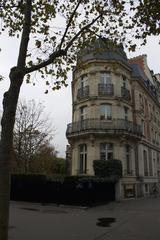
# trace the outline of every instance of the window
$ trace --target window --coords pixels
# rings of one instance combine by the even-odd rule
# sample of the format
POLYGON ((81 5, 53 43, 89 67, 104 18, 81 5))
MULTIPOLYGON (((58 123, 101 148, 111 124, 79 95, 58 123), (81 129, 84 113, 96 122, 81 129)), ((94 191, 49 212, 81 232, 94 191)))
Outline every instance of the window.
POLYGON ((154 176, 156 176, 156 161, 157 160, 153 159, 153 166, 154 172, 154 176))
POLYGON ((157 142, 158 137, 157 136, 157 132, 155 130, 155 142, 157 145, 158 140, 157 142))
POLYGON ((160 166, 160 164, 159 153, 157 153, 157 163, 158 169, 160 166))
POLYGON ((101 72, 100 75, 100 84, 111 84, 111 73, 109 72, 101 72))
POLYGON ((122 86, 123 88, 127 88, 127 78, 124 76, 122 76, 123 82, 122 81, 122 86))
POLYGON ((127 122, 128 119, 128 107, 124 106, 124 117, 127 122))
POLYGON ((126 172, 127 174, 131 174, 131 149, 130 145, 126 144, 125 147, 126 161, 126 172))
POLYGON ((100 160, 109 160, 113 159, 113 144, 111 143, 101 143, 100 146, 100 160))
POLYGON ((80 84, 80 88, 82 88, 82 89, 86 87, 88 84, 88 76, 87 75, 83 75, 81 78, 80 84))
POLYGON ((80 144, 79 147, 79 173, 82 174, 86 174, 87 172, 87 145, 85 144, 80 144))
POLYGON ((143 119, 141 119, 141 124, 142 130, 142 134, 145 135, 145 123, 143 119))
POLYGON ((148 148, 148 155, 149 169, 149 175, 152 176, 153 176, 153 172, 152 159, 152 153, 150 148, 148 148))
POLYGON ((150 103, 148 107, 149 107, 149 120, 151 120, 152 116, 152 108, 150 103))
POLYGON ((80 80, 79 83, 79 88, 77 90, 77 98, 80 99, 84 98, 89 96, 89 90, 88 81, 88 77, 87 75, 83 75, 80 80))
POLYGON ((108 104, 102 104, 100 107, 100 119, 103 120, 111 120, 112 118, 112 106, 108 104))
POLYGON ((80 108, 80 121, 82 121, 86 119, 87 117, 87 106, 84 106, 80 108))
POLYGON ((144 176, 148 176, 148 166, 147 155, 147 151, 145 150, 143 150, 143 155, 144 169, 144 176))
POLYGON ((144 104, 143 97, 140 93, 139 95, 139 99, 140 107, 143 111, 144 109, 144 104))

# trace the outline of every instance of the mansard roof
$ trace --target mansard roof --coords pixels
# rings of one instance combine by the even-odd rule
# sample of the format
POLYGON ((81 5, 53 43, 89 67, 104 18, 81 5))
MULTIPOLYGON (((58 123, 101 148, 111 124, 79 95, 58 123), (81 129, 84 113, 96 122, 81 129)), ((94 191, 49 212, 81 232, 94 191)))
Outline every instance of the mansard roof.
POLYGON ((128 66, 129 66, 128 60, 125 52, 124 51, 122 44, 120 44, 118 45, 111 41, 104 38, 100 38, 95 40, 95 42, 85 49, 81 50, 78 55, 77 60, 78 62, 81 61, 83 62, 93 60, 112 60, 122 62, 128 66))
POLYGON ((139 77, 143 79, 145 81, 149 80, 148 79, 146 75, 139 65, 137 64, 130 64, 130 66, 132 69, 132 76, 134 77, 138 77, 139 79, 139 77))

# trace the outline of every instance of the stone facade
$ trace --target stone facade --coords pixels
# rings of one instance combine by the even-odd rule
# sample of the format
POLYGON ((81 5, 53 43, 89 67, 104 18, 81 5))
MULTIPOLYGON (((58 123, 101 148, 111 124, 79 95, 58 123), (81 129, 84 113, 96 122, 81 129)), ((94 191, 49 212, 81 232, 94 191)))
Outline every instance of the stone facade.
POLYGON ((71 148, 71 174, 76 175, 80 174, 87 175, 94 175, 93 164, 93 160, 99 160, 118 159, 122 161, 123 171, 123 175, 116 187, 116 198, 119 199, 141 197, 147 196, 153 193, 155 186, 159 191, 160 163, 160 106, 159 75, 154 75, 149 69, 147 65, 146 55, 144 55, 128 60, 123 50, 122 46, 116 47, 105 48, 101 40, 97 40, 95 47, 96 51, 93 53, 93 48, 81 57, 82 64, 77 64, 73 71, 72 91, 73 107, 72 123, 68 125, 66 134, 71 148), (98 48, 103 49, 101 52, 97 51, 98 48))

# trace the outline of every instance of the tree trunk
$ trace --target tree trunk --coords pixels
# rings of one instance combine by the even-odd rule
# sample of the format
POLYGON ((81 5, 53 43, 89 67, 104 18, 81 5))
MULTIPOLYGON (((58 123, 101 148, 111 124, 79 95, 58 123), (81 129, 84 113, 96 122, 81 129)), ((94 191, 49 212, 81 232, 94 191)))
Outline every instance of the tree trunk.
POLYGON ((20 88, 23 81, 23 72, 22 72, 15 67, 11 69, 10 76, 10 86, 8 91, 4 94, 3 103, 3 113, 1 122, 2 128, 1 132, 0 159, 0 240, 7 240, 8 238, 8 233, 9 211, 10 189, 10 163, 12 154, 13 140, 13 131, 16 111, 19 94, 20 88))

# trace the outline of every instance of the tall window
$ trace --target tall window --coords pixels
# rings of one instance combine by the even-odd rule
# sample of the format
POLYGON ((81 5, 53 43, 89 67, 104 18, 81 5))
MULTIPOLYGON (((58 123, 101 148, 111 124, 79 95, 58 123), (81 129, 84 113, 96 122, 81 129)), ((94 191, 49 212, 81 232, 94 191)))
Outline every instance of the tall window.
POLYGON ((111 73, 109 72, 101 72, 100 75, 100 84, 111 84, 111 73))
POLYGON ((79 173, 82 174, 86 174, 87 172, 87 145, 85 144, 80 144, 79 147, 79 173))
POLYGON ((140 108, 144 110, 144 102, 143 97, 140 93, 139 96, 139 98, 140 108))
POLYGON ((100 107, 100 119, 103 120, 111 120, 112 118, 112 106, 109 104, 102 104, 100 107))
POLYGON ((125 147, 126 161, 126 170, 127 174, 131 174, 131 149, 130 145, 126 144, 125 147))
POLYGON ((149 120, 151 120, 152 116, 152 108, 150 103, 148 107, 149 107, 149 120))
POLYGON ((148 164, 147 155, 147 151, 145 150, 143 150, 143 155, 144 169, 144 176, 148 176, 148 164))
POLYGON ((152 153, 150 148, 148 149, 148 153, 149 167, 149 175, 152 176, 153 176, 153 172, 152 159, 152 153))
POLYGON ((142 130, 142 134, 145 135, 145 123, 143 119, 141 119, 141 124, 142 130))
POLYGON ((159 153, 157 151, 157 170, 158 168, 157 172, 157 176, 160 177, 160 169, 159 171, 160 166, 160 162, 159 153))
POLYGON ((87 117, 87 106, 84 106, 80 108, 80 121, 82 121, 86 119, 87 117))
POLYGON ((100 160, 109 160, 113 159, 113 144, 111 143, 101 143, 100 146, 100 160))
POLYGON ((122 84, 123 88, 127 88, 127 78, 124 76, 122 76, 122 80, 123 80, 122 84))
POLYGON ((128 107, 124 106, 124 117, 127 122, 128 120, 128 107))
POLYGON ((155 143, 157 144, 158 141, 156 140, 158 140, 157 133, 155 130, 155 143))
POLYGON ((88 78, 87 74, 86 74, 82 76, 80 82, 80 88, 82 88, 82 89, 88 85, 88 78))

